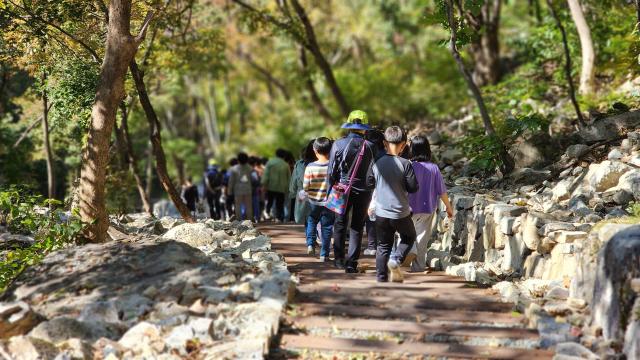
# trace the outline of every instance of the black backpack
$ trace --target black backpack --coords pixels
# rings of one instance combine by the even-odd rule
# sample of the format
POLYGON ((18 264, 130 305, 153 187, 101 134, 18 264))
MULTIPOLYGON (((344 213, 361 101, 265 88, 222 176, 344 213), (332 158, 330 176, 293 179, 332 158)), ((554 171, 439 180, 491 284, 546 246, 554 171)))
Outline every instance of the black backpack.
POLYGON ((218 169, 214 168, 215 169, 209 169, 206 174, 209 186, 214 190, 222 185, 222 175, 218 169))

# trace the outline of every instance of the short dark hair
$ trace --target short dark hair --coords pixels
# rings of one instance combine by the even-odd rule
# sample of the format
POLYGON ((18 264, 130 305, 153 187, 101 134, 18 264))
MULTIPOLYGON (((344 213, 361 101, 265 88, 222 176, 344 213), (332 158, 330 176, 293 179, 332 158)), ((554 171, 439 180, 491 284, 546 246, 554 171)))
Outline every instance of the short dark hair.
POLYGON ((313 149, 320 154, 327 156, 330 152, 332 147, 332 142, 329 138, 325 137, 319 137, 314 141, 313 145, 313 149))
POLYGON ((236 158, 232 158, 231 160, 230 158, 229 164, 230 166, 234 166, 238 164, 238 159, 236 158))
POLYGON ((384 135, 385 139, 388 143, 395 144, 399 144, 403 142, 406 142, 407 138, 407 136, 403 129, 398 126, 389 126, 385 131, 384 135))
POLYGON ((282 159, 285 159, 287 156, 287 151, 281 148, 278 148, 275 153, 276 156, 282 159))
POLYGON ((410 150, 410 156, 411 160, 419 162, 430 162, 432 158, 432 155, 429 142, 427 138, 419 135, 412 138, 409 146, 410 150))
POLYGON ((249 159, 249 157, 246 153, 242 152, 239 152, 237 155, 238 162, 243 165, 248 163, 249 159))
POLYGON ((315 139, 313 139, 304 147, 301 153, 301 159, 303 160, 304 164, 308 164, 317 160, 317 158, 314 152, 314 147, 315 139))
POLYGON ((384 143, 384 134, 378 129, 373 129, 368 131, 365 137, 366 139, 372 143, 373 143, 377 150, 381 151, 385 150, 384 143))

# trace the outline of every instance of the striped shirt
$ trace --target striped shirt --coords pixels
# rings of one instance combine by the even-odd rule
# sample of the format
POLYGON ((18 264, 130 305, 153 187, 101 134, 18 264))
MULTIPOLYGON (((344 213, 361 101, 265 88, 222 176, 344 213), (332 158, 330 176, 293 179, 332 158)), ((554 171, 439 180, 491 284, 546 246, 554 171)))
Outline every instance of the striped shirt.
POLYGON ((310 202, 315 205, 324 205, 327 197, 329 188, 327 180, 327 174, 328 162, 323 163, 319 162, 313 162, 308 164, 305 170, 303 184, 303 189, 306 193, 310 202))

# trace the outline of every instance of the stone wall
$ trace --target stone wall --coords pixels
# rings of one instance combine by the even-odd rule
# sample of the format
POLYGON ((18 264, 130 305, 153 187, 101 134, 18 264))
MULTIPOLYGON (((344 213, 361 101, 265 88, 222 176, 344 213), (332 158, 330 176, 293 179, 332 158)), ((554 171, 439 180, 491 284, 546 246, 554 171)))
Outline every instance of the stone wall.
POLYGON ((118 240, 103 244, 92 244, 65 249, 48 255, 41 264, 28 269, 3 296, 0 306, 0 353, 8 358, 35 359, 71 358, 86 359, 148 358, 161 359, 200 358, 261 358, 268 352, 270 340, 276 333, 289 296, 293 294, 294 284, 282 257, 271 250, 271 239, 261 234, 249 223, 225 223, 210 220, 193 224, 183 224, 181 220, 166 218, 157 220, 144 215, 131 215, 114 221, 109 233, 118 240))

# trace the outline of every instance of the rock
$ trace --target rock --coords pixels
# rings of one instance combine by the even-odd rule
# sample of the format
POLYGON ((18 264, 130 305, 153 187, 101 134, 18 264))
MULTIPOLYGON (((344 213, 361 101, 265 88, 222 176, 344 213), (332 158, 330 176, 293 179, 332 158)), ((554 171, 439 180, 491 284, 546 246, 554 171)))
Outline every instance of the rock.
POLYGON ((38 338, 49 342, 56 343, 72 338, 77 338, 89 341, 94 341, 102 337, 113 339, 119 337, 119 329, 114 326, 96 321, 87 322, 78 320, 70 317, 62 316, 42 322, 29 333, 29 337, 38 338))
POLYGON ((236 276, 233 274, 226 274, 216 279, 216 284, 220 286, 227 285, 234 283, 236 280, 236 276))
POLYGON ((99 321, 107 323, 119 323, 120 321, 118 310, 116 306, 114 301, 96 301, 98 302, 91 303, 84 307, 81 311, 78 320, 87 322, 94 321, 99 321))
POLYGON ((632 309, 631 314, 632 314, 625 332, 624 341, 623 353, 627 356, 627 359, 640 359, 640 297, 636 297, 635 303, 632 309))
POLYGON ((520 218, 510 217, 505 217, 503 218, 502 218, 499 225, 500 225, 500 229, 503 234, 508 235, 513 235, 514 233, 514 229, 520 222, 520 218))
POLYGON ((550 233, 560 231, 574 231, 576 226, 570 223, 560 222, 551 222, 544 225, 539 229, 538 234, 541 236, 549 236, 550 233))
POLYGON ((58 355, 59 351, 53 344, 44 340, 30 337, 28 336, 16 336, 9 339, 7 347, 8 351, 11 355, 13 360, 53 360, 58 355))
POLYGON ((595 354, 585 347, 578 343, 572 342, 564 342, 556 345, 556 356, 553 358, 555 359, 560 356, 564 356, 572 358, 579 359, 598 360, 601 358, 595 354))
POLYGON ((572 310, 571 309, 566 302, 547 302, 543 307, 544 310, 549 314, 553 316, 558 316, 563 317, 568 315, 571 314, 572 310))
POLYGON ((551 172, 548 170, 536 170, 529 168, 525 167, 516 170, 509 175, 509 177, 514 183, 521 184, 538 184, 546 180, 551 176, 551 172))
POLYGON ((453 197, 452 201, 452 205, 455 210, 465 210, 469 209, 473 206, 475 198, 476 197, 466 196, 457 196, 457 195, 453 197))
POLYGON ((145 343, 160 341, 162 340, 161 334, 161 330, 159 326, 144 321, 137 324, 131 328, 122 336, 118 342, 118 344, 126 348, 135 349, 141 344, 147 342, 145 343))
POLYGON ((0 303, 0 339, 6 339, 18 335, 23 335, 27 333, 42 321, 41 317, 35 313, 27 303, 20 301, 15 302, 5 303, 0 303))
POLYGON ((180 305, 174 302, 159 302, 154 304, 153 309, 149 314, 147 320, 150 322, 157 323, 167 319, 174 318, 182 315, 186 316, 189 312, 189 308, 185 306, 180 305))
POLYGON ((453 147, 449 147, 449 148, 441 153, 440 154, 440 161, 447 165, 451 165, 455 163, 455 162, 463 157, 463 153, 459 150, 458 149, 453 147))
POLYGON ((165 337, 165 341, 168 346, 173 349, 176 349, 182 353, 186 353, 187 342, 191 340, 195 337, 194 329, 188 325, 181 325, 174 328, 170 331, 169 335, 165 337))
POLYGON ((442 137, 439 131, 434 131, 427 135, 427 139, 428 139, 430 145, 440 145, 442 142, 442 137))
POLYGON ((73 338, 65 341, 61 343, 57 346, 60 351, 60 353, 56 359, 71 359, 87 360, 95 358, 93 352, 92 347, 90 343, 77 338, 73 338))
POLYGON ((194 335, 197 338, 202 342, 206 342, 211 341, 214 334, 213 331, 213 320, 209 318, 197 317, 189 318, 188 325, 193 329, 194 335))
POLYGON ((561 243, 563 244, 568 243, 572 243, 586 238, 587 237, 587 233, 586 232, 578 231, 558 231, 554 239, 557 243, 561 243))
MULTIPOLYGON (((556 202, 568 199, 571 195, 573 184, 575 180, 572 176, 561 180, 553 187, 552 192, 552 201, 556 202)), ((547 211, 550 209, 545 209, 543 210, 547 211)))
POLYGON ((569 296, 569 290, 563 287, 555 286, 557 287, 553 287, 545 294, 545 298, 557 300, 566 300, 569 296))
POLYGON ((33 245, 35 241, 33 237, 24 235, 16 234, 4 233, 0 233, 0 250, 9 250, 17 248, 24 248, 33 245))
POLYGON ((539 253, 534 251, 526 258, 523 267, 523 276, 526 278, 542 278, 544 270, 545 264, 547 260, 544 256, 539 253))
POLYGON ((572 308, 580 310, 586 308, 587 304, 585 300, 584 299, 569 297, 567 300, 567 304, 572 308))
POLYGON ((589 146, 582 144, 574 144, 576 145, 571 145, 566 149, 565 153, 568 157, 577 159, 584 155, 589 149, 589 146))
POLYGON ((637 296, 630 288, 631 280, 640 276, 640 225, 635 225, 616 233, 605 245, 598 254, 598 263, 593 300, 591 308, 593 316, 593 324, 602 328, 604 339, 609 340, 621 340, 632 316, 633 299, 637 296))
POLYGON ((502 270, 508 273, 517 272, 522 273, 523 262, 528 252, 530 251, 525 245, 520 234, 517 234, 513 236, 508 236, 508 240, 505 244, 504 253, 504 261, 502 264, 502 270))
POLYGON ((579 136, 587 142, 589 143, 612 139, 618 136, 629 129, 637 129, 640 125, 640 111, 631 111, 616 115, 610 116, 600 120, 594 121, 593 123, 579 131, 579 136))
MULTIPOLYGON (((619 179, 616 189, 627 192, 632 195, 636 200, 640 201, 640 169, 635 169, 630 171, 623 174, 619 179)), ((617 204, 622 204, 621 202, 617 204)))
POLYGON ((619 150, 614 148, 609 152, 607 156, 608 160, 620 160, 623 156, 622 152, 619 150))
POLYGON ((206 302, 215 304, 223 302, 231 293, 229 290, 220 287, 206 286, 200 286, 200 290, 204 292, 206 302))
POLYGON ((575 273, 577 265, 575 255, 574 257, 572 244, 558 244, 551 252, 550 262, 547 270, 543 275, 543 279, 552 280, 561 280, 566 277, 570 279, 575 273))
POLYGON ((222 241, 233 239, 223 231, 215 231, 203 223, 186 223, 175 227, 166 232, 163 236, 164 239, 168 239, 186 243, 192 246, 197 247, 207 245, 217 248, 222 241))
POLYGON ((160 218, 167 217, 180 218, 180 214, 174 204, 168 200, 164 199, 157 202, 153 204, 153 213, 155 217, 160 218))
POLYGON ((467 223, 467 235, 466 248, 464 257, 466 261, 484 261, 484 246, 482 238, 482 231, 485 221, 484 209, 480 206, 476 206, 470 214, 469 212, 467 223))
POLYGON ((520 291, 516 285, 509 281, 501 281, 492 286, 492 290, 493 289, 498 291, 503 302, 508 302, 517 303, 520 295, 520 291))
POLYGON ((631 169, 628 165, 618 161, 610 161, 608 160, 601 163, 591 164, 585 177, 583 183, 583 187, 589 192, 602 192, 617 185, 622 175, 631 169))
POLYGON ((564 322, 556 322, 552 317, 540 317, 537 322, 537 327, 540 337, 540 346, 543 348, 548 348, 557 344, 575 340, 575 337, 571 336, 570 332, 571 330, 571 324, 564 322))

